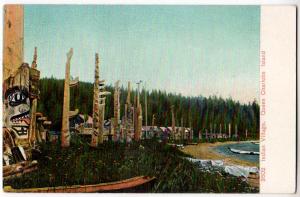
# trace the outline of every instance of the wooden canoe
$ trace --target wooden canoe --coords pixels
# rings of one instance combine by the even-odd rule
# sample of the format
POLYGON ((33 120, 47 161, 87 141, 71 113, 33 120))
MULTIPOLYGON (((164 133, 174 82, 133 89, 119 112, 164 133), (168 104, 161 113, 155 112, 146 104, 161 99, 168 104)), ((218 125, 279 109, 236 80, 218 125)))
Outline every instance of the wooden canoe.
POLYGON ((238 154, 242 154, 255 155, 259 155, 259 152, 253 151, 247 151, 241 150, 230 148, 228 147, 229 150, 234 153, 238 154))
POLYGON ((150 182, 154 180, 155 178, 156 177, 141 176, 140 176, 120 181, 104 183, 97 184, 91 185, 81 185, 65 186, 51 187, 37 188, 15 189, 10 186, 5 186, 4 189, 5 192, 9 192, 22 193, 26 192, 33 193, 82 193, 103 192, 112 192, 117 191, 134 188, 150 182))

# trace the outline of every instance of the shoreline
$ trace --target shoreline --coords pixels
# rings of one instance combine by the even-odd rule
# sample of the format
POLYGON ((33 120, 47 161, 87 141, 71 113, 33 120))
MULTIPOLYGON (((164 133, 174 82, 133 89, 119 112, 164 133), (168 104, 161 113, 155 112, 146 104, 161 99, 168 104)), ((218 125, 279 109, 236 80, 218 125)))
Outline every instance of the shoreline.
MULTIPOLYGON (((258 167, 259 169, 259 163, 258 163, 242 160, 238 158, 231 156, 226 156, 215 151, 213 148, 217 146, 233 144, 240 143, 236 141, 226 141, 228 142, 203 143, 199 143, 196 145, 189 145, 184 147, 184 149, 181 149, 181 151, 194 157, 195 158, 200 159, 217 160, 221 160, 223 161, 225 165, 237 165, 253 167, 258 167)), ((257 175, 249 175, 248 179, 248 183, 253 187, 259 188, 259 174, 257 175)), ((244 142, 250 142, 248 141, 241 141, 244 142)))
MULTIPOLYGON (((219 160, 223 160, 224 164, 231 165, 252 166, 259 167, 259 163, 248 161, 243 160, 232 156, 226 156, 215 151, 213 148, 217 146, 233 144, 240 143, 236 141, 226 141, 228 142, 224 142, 206 143, 208 142, 203 143, 199 143, 196 145, 188 145, 183 148, 185 149, 181 149, 181 151, 194 157, 194 158, 201 159, 219 160)), ((241 141, 244 142, 250 142, 248 141, 241 141)))

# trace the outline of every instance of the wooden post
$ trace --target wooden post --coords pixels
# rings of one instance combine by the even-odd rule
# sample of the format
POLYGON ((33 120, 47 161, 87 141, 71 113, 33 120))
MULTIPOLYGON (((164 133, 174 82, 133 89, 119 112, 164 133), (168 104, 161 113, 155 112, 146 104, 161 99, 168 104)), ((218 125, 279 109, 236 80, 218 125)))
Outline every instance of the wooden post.
MULTIPOLYGON (((95 56, 95 61, 98 68, 98 91, 98 100, 99 98, 98 105, 99 109, 98 120, 98 145, 99 143, 102 144, 103 142, 104 124, 105 108, 106 100, 106 96, 111 94, 111 93, 105 90, 105 80, 100 80, 100 62, 98 53, 96 53, 95 56)), ((115 133, 115 129, 111 129, 108 138, 109 136, 109 140, 112 139, 112 135, 113 137, 115 133)), ((97 117, 96 113, 95 115, 95 119, 97 117)), ((95 79, 95 83, 97 83, 96 81, 95 79)), ((97 94, 97 89, 96 92, 97 94)), ((95 96, 96 98, 96 95, 95 96)))
POLYGON ((15 4, 16 5, 4 5, 4 20, 3 43, 3 81, 9 77, 16 72, 23 62, 24 54, 23 50, 24 44, 24 12, 23 5, 19 5, 15 4))
POLYGON ((231 138, 231 124, 229 122, 228 128, 229 134, 229 138, 231 138))
POLYGON ((99 130, 99 108, 100 110, 99 105, 99 57, 97 53, 95 55, 95 70, 94 83, 94 87, 93 94, 94 92, 93 99, 93 129, 91 145, 92 147, 96 147, 98 146, 99 130))
POLYGON ((127 94, 127 96, 125 106, 125 115, 124 113, 125 119, 125 124, 126 124, 128 117, 129 119, 128 114, 129 110, 131 107, 131 100, 130 102, 131 98, 131 93, 130 95, 131 91, 131 88, 130 81, 128 81, 127 94))
POLYGON ((142 109, 139 98, 140 86, 141 81, 137 82, 138 86, 136 99, 135 116, 135 123, 136 121, 135 128, 134 137, 136 141, 139 141, 141 136, 142 124, 142 109))
POLYGON ((114 94, 114 119, 113 123, 114 131, 116 132, 118 131, 118 127, 120 118, 120 99, 119 101, 120 96, 119 83, 120 81, 119 80, 115 83, 114 94))
POLYGON ((174 140, 175 138, 175 116, 174 109, 174 105, 172 105, 171 108, 172 122, 172 134, 174 140))
POLYGON ((155 114, 153 114, 152 117, 152 126, 154 129, 155 123, 155 114))
POLYGON ((137 135, 138 136, 138 140, 140 140, 142 131, 142 107, 140 103, 139 108, 138 112, 139 110, 138 120, 138 128, 137 126, 138 130, 137 135))
POLYGON ((217 125, 215 123, 213 126, 213 131, 215 139, 217 136, 216 132, 217 130, 217 125))
MULTIPOLYGON (((103 102, 99 104, 99 123, 98 121, 99 125, 98 123, 99 128, 98 131, 99 129, 98 138, 98 144, 102 144, 103 142, 104 125, 104 120, 105 106, 105 97, 103 102)), ((112 135, 114 134, 114 130, 112 130, 110 134, 112 135)))
POLYGON ((183 117, 181 117, 181 132, 179 133, 181 133, 180 137, 181 135, 181 140, 184 140, 185 138, 185 134, 184 130, 185 130, 183 126, 183 117))
POLYGON ((125 107, 125 122, 124 137, 125 141, 129 141, 129 140, 131 137, 132 131, 133 126, 134 128, 134 124, 135 118, 132 117, 133 116, 135 117, 135 114, 132 109, 131 98, 131 85, 130 81, 128 81, 127 96, 125 107))
MULTIPOLYGON (((36 121, 37 103, 37 99, 38 95, 35 95, 35 96, 32 101, 32 103, 30 115, 30 121, 29 134, 30 138, 29 139, 29 143, 31 144, 36 142, 36 134, 35 136, 36 130, 36 126, 37 122, 36 121)), ((37 67, 37 47, 35 47, 34 50, 33 60, 32 62, 31 69, 36 69, 37 67)))
POLYGON ((145 129, 146 127, 145 132, 145 137, 147 140, 148 136, 148 133, 147 128, 148 124, 147 115, 147 98, 146 85, 146 81, 145 84, 145 96, 144 94, 145 100, 145 129))
POLYGON ((212 136, 213 130, 212 132, 213 127, 212 129, 212 124, 210 122, 210 138, 212 138, 213 134, 212 136))
POLYGON ((220 131, 219 135, 221 139, 222 137, 222 125, 220 123, 220 130, 219 133, 220 131))
POLYGON ((64 147, 69 147, 70 145, 70 140, 69 121, 70 102, 70 63, 73 53, 73 49, 71 48, 69 52, 67 54, 67 58, 65 74, 64 91, 63 110, 62 124, 61 141, 61 146, 64 147))
POLYGON ((191 115, 191 111, 189 108, 189 126, 190 132, 189 130, 190 138, 191 142, 193 139, 193 137, 194 133, 193 135, 192 122, 191 115))

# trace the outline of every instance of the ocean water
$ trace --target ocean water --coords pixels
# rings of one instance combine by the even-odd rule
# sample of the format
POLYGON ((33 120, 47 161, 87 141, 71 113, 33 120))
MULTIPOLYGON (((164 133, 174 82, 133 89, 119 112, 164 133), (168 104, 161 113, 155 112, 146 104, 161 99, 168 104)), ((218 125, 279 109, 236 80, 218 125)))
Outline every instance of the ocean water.
POLYGON ((254 144, 250 142, 239 142, 241 143, 233 144, 223 145, 212 148, 217 152, 226 156, 232 156, 242 160, 259 163, 259 155, 255 155, 241 154, 234 153, 229 150, 228 147, 230 148, 239 149, 237 150, 252 151, 259 152, 259 144, 254 144))

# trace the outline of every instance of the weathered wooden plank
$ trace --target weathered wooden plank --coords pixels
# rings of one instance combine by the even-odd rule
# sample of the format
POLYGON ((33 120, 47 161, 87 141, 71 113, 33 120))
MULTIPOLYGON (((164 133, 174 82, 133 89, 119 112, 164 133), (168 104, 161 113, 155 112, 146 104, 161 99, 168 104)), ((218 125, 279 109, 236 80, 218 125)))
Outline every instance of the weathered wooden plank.
POLYGON ((15 4, 16 5, 4 5, 4 38, 3 42, 4 46, 3 51, 3 80, 7 79, 10 75, 17 71, 23 61, 24 55, 23 51, 24 41, 23 43, 24 37, 24 15, 23 6, 15 4))

